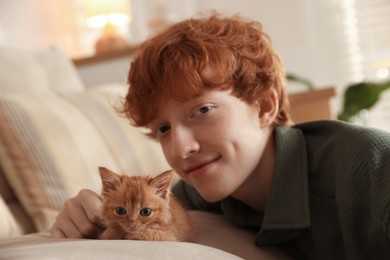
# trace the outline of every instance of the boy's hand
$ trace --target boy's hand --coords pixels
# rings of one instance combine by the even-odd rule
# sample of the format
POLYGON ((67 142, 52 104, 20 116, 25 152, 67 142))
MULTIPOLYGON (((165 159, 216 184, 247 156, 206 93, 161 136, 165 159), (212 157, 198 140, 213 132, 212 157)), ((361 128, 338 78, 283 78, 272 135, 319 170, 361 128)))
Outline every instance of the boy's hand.
POLYGON ((57 217, 56 220, 51 229, 51 236, 54 238, 96 238, 99 230, 98 223, 100 218, 102 201, 98 194, 88 189, 82 189, 75 197, 65 200, 64 207, 57 217))

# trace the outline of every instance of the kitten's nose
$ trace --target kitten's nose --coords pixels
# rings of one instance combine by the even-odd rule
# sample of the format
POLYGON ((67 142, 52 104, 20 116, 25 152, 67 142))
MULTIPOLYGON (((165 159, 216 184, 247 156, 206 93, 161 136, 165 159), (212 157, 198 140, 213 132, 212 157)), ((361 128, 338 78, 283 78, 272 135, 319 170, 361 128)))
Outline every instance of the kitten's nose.
POLYGON ((128 220, 128 225, 130 228, 134 228, 136 224, 135 220, 128 220))

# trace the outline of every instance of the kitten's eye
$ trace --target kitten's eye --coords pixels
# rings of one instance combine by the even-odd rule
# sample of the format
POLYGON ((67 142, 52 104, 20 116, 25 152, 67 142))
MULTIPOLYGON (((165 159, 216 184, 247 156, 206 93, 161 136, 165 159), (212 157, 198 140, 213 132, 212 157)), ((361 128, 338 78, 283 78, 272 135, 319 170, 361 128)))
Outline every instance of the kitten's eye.
POLYGON ((143 208, 142 210, 141 208, 140 215, 142 216, 146 216, 144 217, 149 216, 150 216, 152 212, 153 211, 149 208, 143 208))
POLYGON ((125 209, 121 207, 117 207, 115 210, 116 214, 121 216, 126 214, 126 209, 125 209))

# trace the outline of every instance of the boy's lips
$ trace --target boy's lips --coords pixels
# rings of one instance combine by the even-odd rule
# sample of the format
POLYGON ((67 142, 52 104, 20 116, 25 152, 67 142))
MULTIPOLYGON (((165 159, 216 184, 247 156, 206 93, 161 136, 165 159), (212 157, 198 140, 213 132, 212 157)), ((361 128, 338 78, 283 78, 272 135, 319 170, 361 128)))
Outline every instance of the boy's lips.
POLYGON ((212 159, 200 161, 193 164, 185 168, 184 167, 184 172, 188 174, 189 174, 196 171, 201 169, 215 162, 221 158, 221 156, 219 156, 217 157, 212 159))

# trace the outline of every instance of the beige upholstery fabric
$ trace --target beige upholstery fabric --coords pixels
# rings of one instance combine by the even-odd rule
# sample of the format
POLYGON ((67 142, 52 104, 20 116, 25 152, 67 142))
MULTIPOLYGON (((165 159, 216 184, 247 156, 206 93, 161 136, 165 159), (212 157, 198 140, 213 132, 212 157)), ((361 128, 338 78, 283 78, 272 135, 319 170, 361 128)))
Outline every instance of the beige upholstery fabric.
POLYGON ((16 221, 10 210, 1 196, 0 197, 0 239, 3 238, 13 237, 18 236, 23 234, 23 232, 20 226, 16 221))
POLYGON ((116 113, 114 106, 119 104, 119 98, 125 94, 126 89, 109 88, 82 92, 66 92, 34 93, 24 94, 20 93, 4 94, 0 96, 0 163, 9 182, 26 211, 31 216, 38 231, 45 231, 49 229, 53 222, 58 211, 63 205, 64 200, 77 194, 80 189, 87 188, 100 192, 100 178, 97 170, 97 166, 105 166, 115 171, 133 174, 156 174, 169 168, 162 154, 160 146, 140 133, 138 129, 131 127, 127 119, 121 117, 116 113))
POLYGON ((254 245, 254 233, 239 229, 225 220, 223 216, 199 211, 189 211, 194 222, 196 235, 193 243, 119 240, 86 240, 64 239, 53 239, 49 237, 48 233, 42 233, 11 239, 0 241, 0 255, 5 259, 89 259, 93 260, 98 259, 199 259, 225 260, 234 259, 259 259, 263 260, 274 259, 282 260, 290 258, 274 248, 259 248, 254 245))
POLYGON ((3 200, 10 201, 16 199, 16 197, 14 193, 9 185, 7 180, 6 180, 4 175, 3 172, 2 168, 0 166, 0 195, 5 199, 3 200))
MULTIPOLYGON (((15 93, 48 92, 52 90, 78 92, 83 91, 85 88, 73 64, 65 54, 55 47, 36 50, 26 50, 3 46, 0 46, 0 93, 15 93)), ((25 233, 30 233, 36 231, 31 218, 26 213, 19 200, 3 174, 2 166, 0 163, 0 193, 8 207, 20 229, 25 233)), ((11 222, 8 226, 12 226, 11 222)), ((4 224, 4 218, 2 223, 4 224)))
POLYGON ((226 260, 243 259, 221 250, 197 244, 173 242, 158 242, 113 240, 108 241, 96 240, 48 240, 46 233, 38 237, 37 235, 28 237, 20 238, 16 240, 7 241, 3 244, 1 254, 4 259, 27 259, 31 260, 58 259, 86 260, 107 259, 113 259, 117 260, 124 259, 134 260, 145 259, 161 259, 199 259, 226 260))
POLYGON ((52 48, 37 50, 23 50, 10 47, 0 46, 0 93, 11 92, 21 92, 61 90, 66 91, 83 91, 85 88, 74 66, 68 58, 60 51, 56 48, 52 48))
POLYGON ((36 231, 30 218, 26 214, 19 202, 15 194, 5 178, 3 171, 0 164, 0 195, 1 199, 0 212, 0 238, 9 236, 10 237, 15 236, 20 234, 31 233, 36 231))

